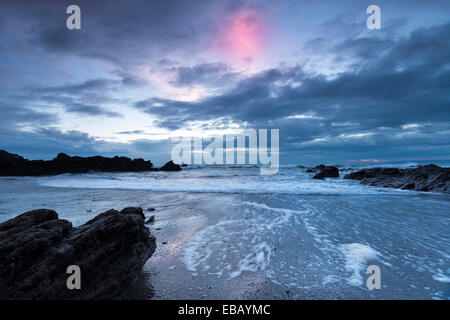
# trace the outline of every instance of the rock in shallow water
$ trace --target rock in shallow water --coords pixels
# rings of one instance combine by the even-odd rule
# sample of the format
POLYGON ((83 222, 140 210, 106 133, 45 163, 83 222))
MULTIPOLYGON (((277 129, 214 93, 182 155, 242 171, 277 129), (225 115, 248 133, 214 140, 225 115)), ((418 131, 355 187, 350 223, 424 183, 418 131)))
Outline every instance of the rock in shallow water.
POLYGON ((145 222, 145 224, 149 224, 154 222, 155 220, 155 215, 153 215, 149 217, 145 222))
POLYGON ((100 214, 83 225, 74 229, 69 221, 60 219, 55 211, 43 209, 31 211, 0 224, 0 299, 110 299, 118 297, 128 288, 134 285, 145 262, 153 253, 156 248, 155 238, 145 226, 141 208, 127 208, 121 211, 110 210, 100 214), (69 265, 78 265, 81 270, 81 290, 69 290, 66 285, 66 281, 69 276, 66 272, 69 265))
POLYGON ((165 165, 158 169, 160 171, 180 171, 182 170, 180 165, 176 164, 171 160, 172 161, 167 162, 165 165))
POLYGON ((362 184, 379 187, 399 188, 400 189, 422 191, 432 191, 450 193, 450 168, 442 168, 432 164, 429 165, 421 166, 415 168, 400 169, 396 168, 378 168, 366 169, 351 173, 344 176, 344 179, 349 179, 360 180, 361 185, 362 184))
POLYGON ((340 177, 339 176, 339 169, 333 166, 326 166, 322 164, 320 165, 315 167, 307 170, 308 173, 313 173, 319 171, 313 178, 314 179, 334 178, 340 177))

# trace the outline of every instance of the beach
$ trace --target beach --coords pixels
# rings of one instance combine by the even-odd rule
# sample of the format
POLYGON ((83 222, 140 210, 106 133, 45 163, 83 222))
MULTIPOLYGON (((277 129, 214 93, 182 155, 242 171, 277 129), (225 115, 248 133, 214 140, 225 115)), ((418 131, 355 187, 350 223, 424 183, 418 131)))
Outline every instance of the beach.
POLYGON ((338 179, 313 180, 306 171, 295 167, 282 168, 276 176, 260 176, 257 168, 230 168, 226 167, 198 168, 194 167, 178 172, 111 173, 68 174, 40 177, 0 177, 0 223, 24 212, 40 208, 50 208, 58 212, 60 218, 70 220, 75 227, 112 208, 142 207, 147 218, 155 214, 155 222, 148 225, 157 242, 156 251, 143 267, 142 287, 130 297, 146 299, 450 299, 450 261, 449 239, 450 211, 450 198, 448 194, 430 193, 364 186, 355 181, 338 179), (366 268, 370 265, 378 265, 381 271, 381 290, 369 290, 366 286, 366 268))

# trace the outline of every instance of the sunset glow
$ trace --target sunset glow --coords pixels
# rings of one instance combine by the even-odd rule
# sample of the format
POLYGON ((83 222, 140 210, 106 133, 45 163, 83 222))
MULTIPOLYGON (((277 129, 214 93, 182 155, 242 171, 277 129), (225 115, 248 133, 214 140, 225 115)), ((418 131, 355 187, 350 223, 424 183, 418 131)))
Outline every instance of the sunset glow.
POLYGON ((387 161, 387 160, 371 159, 362 159, 358 160, 347 160, 350 162, 367 162, 378 163, 387 161))
POLYGON ((227 22, 226 29, 224 33, 224 47, 226 54, 236 59, 250 61, 255 59, 261 54, 263 45, 264 35, 264 30, 262 22, 256 13, 250 10, 246 10, 237 13, 229 18, 227 22))

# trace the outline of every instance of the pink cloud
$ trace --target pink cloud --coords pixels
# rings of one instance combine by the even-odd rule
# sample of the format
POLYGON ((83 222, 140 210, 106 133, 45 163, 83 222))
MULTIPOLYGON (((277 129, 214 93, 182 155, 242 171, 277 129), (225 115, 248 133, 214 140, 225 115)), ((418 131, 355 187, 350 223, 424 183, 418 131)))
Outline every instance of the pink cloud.
POLYGON ((247 61, 251 61, 259 57, 262 53, 264 40, 265 37, 264 26, 258 14, 251 10, 247 9, 239 12, 229 17, 226 20, 225 24, 221 33, 220 46, 223 53, 235 59, 247 61))
POLYGON ((348 160, 348 162, 371 162, 376 163, 385 162, 389 160, 372 159, 361 159, 359 160, 348 160))

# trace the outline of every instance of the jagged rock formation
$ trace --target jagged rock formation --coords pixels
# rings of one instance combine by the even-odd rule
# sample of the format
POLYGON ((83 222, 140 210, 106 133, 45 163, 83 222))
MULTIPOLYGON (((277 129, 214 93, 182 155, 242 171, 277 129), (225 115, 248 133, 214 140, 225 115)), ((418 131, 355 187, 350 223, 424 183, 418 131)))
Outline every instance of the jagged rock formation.
POLYGON ((28 160, 18 155, 9 153, 0 149, 0 176, 27 176, 50 175, 55 175, 65 173, 86 173, 90 171, 109 172, 149 171, 154 170, 151 161, 145 161, 142 159, 132 159, 125 157, 117 157, 109 158, 100 156, 88 157, 79 157, 77 156, 71 157, 63 153, 58 154, 58 156, 52 160, 48 161, 40 160, 28 160))
POLYGON ((63 153, 58 154, 58 156, 52 160, 48 161, 42 160, 28 160, 18 155, 9 153, 0 149, 0 176, 29 176, 56 175, 66 173, 86 173, 91 171, 106 172, 132 172, 155 171, 180 171, 181 167, 171 161, 167 162, 164 166, 158 169, 153 167, 152 162, 141 159, 132 159, 125 157, 117 157, 110 158, 99 156, 87 157, 69 156, 63 153))
POLYGON ((169 161, 162 167, 158 169, 161 171, 180 171, 182 170, 180 165, 173 163, 173 161, 169 161))
POLYGON ((144 216, 141 208, 127 208, 121 211, 110 210, 100 214, 80 227, 73 228, 70 222, 59 218, 55 211, 43 209, 31 211, 0 224, 0 299, 109 299, 117 297, 127 288, 134 285, 146 260, 151 257, 156 247, 155 238, 144 224, 144 216), (67 278, 71 275, 66 273, 69 265, 78 265, 81 271, 81 290, 69 290, 66 285, 67 278))
POLYGON ((450 193, 450 168, 442 168, 438 166, 431 164, 430 165, 420 166, 416 168, 399 169, 397 168, 376 168, 366 169, 344 175, 344 179, 350 179, 359 180, 361 184, 379 187, 385 187, 421 191, 432 191, 450 193))
POLYGON ((339 177, 339 169, 333 166, 326 166, 322 164, 310 169, 309 169, 305 172, 312 173, 319 171, 313 178, 314 179, 334 178, 339 177))

